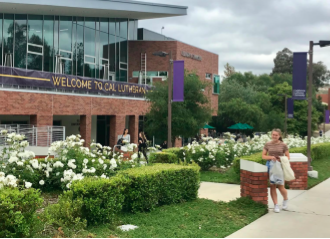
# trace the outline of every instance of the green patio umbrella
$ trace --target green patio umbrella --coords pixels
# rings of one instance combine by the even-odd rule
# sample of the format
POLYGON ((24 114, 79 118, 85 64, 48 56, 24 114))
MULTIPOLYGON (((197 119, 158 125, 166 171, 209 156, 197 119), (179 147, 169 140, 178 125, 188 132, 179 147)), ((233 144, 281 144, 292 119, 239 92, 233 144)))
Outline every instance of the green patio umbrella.
POLYGON ((244 130, 249 128, 245 125, 240 123, 236 123, 238 124, 233 125, 227 128, 229 129, 244 130))
POLYGON ((254 127, 253 127, 248 124, 242 124, 244 125, 249 129, 254 129, 254 127))
POLYGON ((213 127, 207 124, 205 124, 203 128, 204 129, 215 129, 215 127, 213 127))

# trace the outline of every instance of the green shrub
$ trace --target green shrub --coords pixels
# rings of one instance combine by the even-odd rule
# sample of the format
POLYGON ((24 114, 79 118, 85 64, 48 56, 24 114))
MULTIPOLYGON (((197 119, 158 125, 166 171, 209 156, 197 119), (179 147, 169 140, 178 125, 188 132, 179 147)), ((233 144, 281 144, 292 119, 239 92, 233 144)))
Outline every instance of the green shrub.
MULTIPOLYGON (((86 228, 87 227, 87 223, 86 219, 83 219, 83 200, 80 198, 78 198, 73 201, 72 198, 72 191, 68 191, 61 195, 57 204, 49 205, 51 206, 46 207, 45 211, 40 215, 41 219, 44 223, 47 231, 56 232, 59 227, 60 227, 65 231, 73 232, 77 232, 86 228)), ((55 233, 51 233, 52 235, 55 233)))
POLYGON ((178 163, 179 161, 179 160, 176 154, 167 152, 160 152, 158 153, 154 153, 150 155, 149 161, 152 163, 167 163, 171 164, 174 163, 178 163))
MULTIPOLYGON (((320 144, 316 144, 312 145, 311 150, 311 155, 313 160, 316 160, 324 158, 330 155, 330 143, 324 143, 320 144)), ((239 174, 240 172, 240 159, 244 159, 249 161, 253 161, 262 164, 266 165, 266 160, 262 160, 262 152, 258 152, 260 153, 253 154, 249 156, 239 157, 241 158, 235 158, 233 166, 236 173, 239 174)), ((300 148, 295 148, 289 149, 290 153, 301 153, 307 156, 307 147, 298 147, 300 148)))
POLYGON ((4 188, 0 190, 0 237, 29 237, 32 235, 35 228, 38 223, 37 217, 35 213, 38 207, 42 206, 43 200, 39 191, 34 189, 29 189, 20 191, 18 188, 4 188))
POLYGON ((133 212, 142 211, 148 211, 153 209, 158 206, 168 204, 176 203, 196 199, 197 197, 199 186, 199 179, 200 181, 199 172, 200 168, 196 165, 192 166, 186 166, 171 164, 154 164, 156 165, 127 170, 119 173, 128 177, 130 180, 129 186, 125 189, 125 197, 124 210, 133 212))
POLYGON ((101 222, 105 222, 110 223, 114 221, 116 214, 122 210, 123 205, 125 197, 123 193, 129 182, 127 178, 121 175, 118 175, 108 179, 86 178, 80 181, 75 181, 71 186, 73 204, 77 200, 82 200, 83 203, 82 208, 82 217, 87 219, 88 224, 95 224, 101 222))

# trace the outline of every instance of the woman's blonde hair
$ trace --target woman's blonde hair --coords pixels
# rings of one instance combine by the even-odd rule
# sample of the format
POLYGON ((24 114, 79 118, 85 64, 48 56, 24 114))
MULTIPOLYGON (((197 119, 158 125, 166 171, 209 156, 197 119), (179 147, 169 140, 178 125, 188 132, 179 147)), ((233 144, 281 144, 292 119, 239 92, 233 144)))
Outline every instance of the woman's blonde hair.
POLYGON ((283 142, 282 133, 282 131, 281 130, 277 128, 278 129, 273 129, 272 132, 277 132, 280 136, 279 140, 283 142))

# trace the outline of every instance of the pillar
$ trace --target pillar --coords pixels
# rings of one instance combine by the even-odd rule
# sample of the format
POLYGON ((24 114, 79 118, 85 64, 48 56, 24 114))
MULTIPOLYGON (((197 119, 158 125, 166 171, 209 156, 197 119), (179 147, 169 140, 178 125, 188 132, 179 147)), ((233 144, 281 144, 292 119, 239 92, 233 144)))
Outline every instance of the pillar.
POLYGON ((126 116, 124 115, 118 115, 114 116, 111 116, 110 119, 110 147, 112 147, 117 144, 118 139, 118 135, 122 135, 123 131, 125 128, 125 124, 126 116))
POLYGON ((268 170, 266 166, 252 161, 242 160, 241 158, 240 163, 240 169, 241 193, 241 197, 251 197, 254 201, 262 203, 268 205, 268 170))
POLYGON ((208 137, 208 129, 200 129, 200 135, 204 134, 205 137, 208 137))
POLYGON ((294 153, 290 154, 290 161, 291 167, 295 174, 295 180, 288 182, 290 189, 295 190, 307 190, 308 186, 308 159, 305 155, 297 153, 294 153))
POLYGON ((138 142, 138 135, 139 131, 138 133, 139 123, 139 116, 137 115, 133 116, 129 116, 129 132, 131 140, 131 143, 133 143, 137 144, 138 142))
POLYGON ((174 147, 179 148, 183 147, 182 146, 182 138, 176 138, 175 140, 174 147))
POLYGON ((89 147, 91 143, 91 134, 92 120, 92 116, 90 115, 81 115, 80 118, 80 132, 81 138, 85 140, 84 146, 87 147, 89 147))

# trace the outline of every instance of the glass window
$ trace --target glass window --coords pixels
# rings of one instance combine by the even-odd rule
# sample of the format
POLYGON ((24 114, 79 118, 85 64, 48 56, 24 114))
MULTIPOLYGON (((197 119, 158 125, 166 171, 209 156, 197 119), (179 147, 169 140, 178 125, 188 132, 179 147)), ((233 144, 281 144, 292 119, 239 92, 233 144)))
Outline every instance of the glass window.
POLYGON ((207 79, 211 79, 212 78, 212 74, 208 73, 207 72, 205 78, 207 79))
POLYGON ((49 72, 54 72, 54 24, 54 17, 52 16, 45 16, 44 19, 44 30, 43 28, 44 33, 43 38, 44 36, 44 43, 43 41, 44 49, 44 71, 49 72))
POLYGON ((159 74, 159 76, 163 76, 167 77, 168 76, 168 72, 166 71, 160 71, 159 74))
POLYGON ((109 70, 108 65, 109 67, 109 36, 108 31, 109 27, 108 23, 108 19, 100 19, 100 31, 101 29, 99 36, 99 71, 100 73, 99 78, 103 79, 104 75, 105 70, 109 70))
POLYGON ((134 35, 134 40, 137 40, 138 39, 137 35, 138 31, 138 22, 136 19, 135 23, 134 28, 135 37, 134 35))
POLYGON ((128 24, 127 19, 121 19, 120 22, 120 37, 126 39, 127 39, 128 24))
POLYGON ((147 76, 156 76, 157 78, 158 74, 158 71, 148 71, 147 74, 147 76))
POLYGON ((54 44, 55 54, 59 54, 59 16, 55 16, 54 29, 54 44))
POLYGON ((15 38, 14 53, 15 51, 14 58, 14 66, 20 68, 26 68, 26 64, 27 44, 27 15, 20 15, 16 14, 15 17, 15 38))
POLYGON ((73 66, 72 75, 77 75, 77 59, 76 50, 77 34, 77 24, 76 17, 73 17, 73 27, 72 34, 73 50, 73 66))
POLYGON ((110 56, 110 67, 109 67, 111 72, 115 72, 116 70, 116 35, 115 37, 116 29, 116 24, 115 19, 110 19, 109 26, 109 38, 110 56))
POLYGON ((64 74, 72 74, 72 66, 73 62, 72 61, 73 57, 72 44, 72 33, 73 29, 72 21, 72 17, 65 17, 61 16, 60 18, 59 29, 59 54, 62 56, 64 68, 64 74))
POLYGON ((76 41, 74 50, 75 52, 74 54, 77 60, 77 75, 79 76, 83 76, 84 74, 84 19, 82 18, 77 18, 77 43, 76 41))
POLYGON ((122 38, 120 38, 120 62, 122 62, 127 63, 128 61, 127 57, 128 51, 127 47, 128 48, 127 44, 128 45, 127 41, 128 43, 128 41, 122 38))
POLYGON ((135 77, 139 77, 140 72, 138 71, 133 71, 132 76, 132 77, 137 78, 135 77))
POLYGON ((131 19, 130 19, 128 23, 129 24, 128 29, 128 40, 135 40, 135 35, 136 33, 134 32, 135 28, 135 21, 131 19))
POLYGON ((2 57, 3 59, 2 52, 2 28, 3 18, 3 14, 0 13, 0 67, 2 64, 2 57))
POLYGON ((3 53, 4 65, 6 62, 6 66, 11 66, 13 63, 13 53, 14 27, 14 15, 12 14, 4 14, 3 31, 3 53), (11 55, 11 58, 8 56, 11 55), (8 61, 11 60, 11 62, 8 61))
POLYGON ((84 31, 85 37, 84 46, 85 54, 84 58, 85 66, 85 76, 94 78, 96 77, 95 73, 96 53, 96 48, 95 50, 96 44, 96 37, 95 22, 95 18, 86 18, 85 21, 85 29, 84 27, 85 33, 84 31))
POLYGON ((29 69, 42 71, 42 67, 43 47, 42 35, 43 29, 43 16, 29 15, 28 18, 28 64, 27 68, 29 69))
POLYGON ((220 76, 218 75, 214 75, 214 79, 213 77, 214 82, 212 83, 214 83, 213 92, 215 94, 219 94, 220 92, 220 76))

